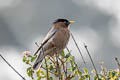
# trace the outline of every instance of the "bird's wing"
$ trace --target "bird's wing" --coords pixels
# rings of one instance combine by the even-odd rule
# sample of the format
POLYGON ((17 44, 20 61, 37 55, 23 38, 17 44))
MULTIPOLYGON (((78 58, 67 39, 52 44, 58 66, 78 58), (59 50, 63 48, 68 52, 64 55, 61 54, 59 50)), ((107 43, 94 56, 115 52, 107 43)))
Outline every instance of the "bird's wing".
POLYGON ((48 41, 48 40, 52 38, 58 30, 59 29, 52 29, 47 35, 44 40, 43 40, 41 45, 38 49, 34 55, 36 55, 39 51, 48 41))
POLYGON ((49 31, 47 35, 42 42, 42 44, 48 43, 46 42, 50 39, 51 39, 58 30, 59 29, 52 29, 51 31, 50 29, 50 33, 49 31))

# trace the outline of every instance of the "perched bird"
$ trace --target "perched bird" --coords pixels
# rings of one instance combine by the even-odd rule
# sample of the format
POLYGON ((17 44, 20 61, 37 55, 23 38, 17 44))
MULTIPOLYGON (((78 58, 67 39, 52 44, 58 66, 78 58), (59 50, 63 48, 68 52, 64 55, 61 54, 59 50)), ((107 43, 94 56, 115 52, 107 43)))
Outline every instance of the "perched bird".
POLYGON ((68 42, 70 37, 69 24, 73 24, 75 22, 73 21, 69 21, 66 19, 58 19, 53 22, 53 25, 52 29, 51 29, 43 40, 41 45, 37 51, 36 50, 35 56, 40 50, 40 53, 39 53, 33 66, 33 69, 36 70, 40 67, 42 61, 46 55, 48 55, 52 56, 56 53, 61 53, 62 51, 66 46, 68 42), (43 50, 44 51, 41 50, 42 48, 43 50))

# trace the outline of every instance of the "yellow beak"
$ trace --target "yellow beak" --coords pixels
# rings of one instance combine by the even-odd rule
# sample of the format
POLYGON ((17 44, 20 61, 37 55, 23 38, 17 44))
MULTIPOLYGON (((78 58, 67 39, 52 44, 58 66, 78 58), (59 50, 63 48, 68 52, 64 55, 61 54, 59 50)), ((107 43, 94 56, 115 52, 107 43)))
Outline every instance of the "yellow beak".
POLYGON ((70 21, 69 20, 70 24, 72 24, 76 21, 70 21))

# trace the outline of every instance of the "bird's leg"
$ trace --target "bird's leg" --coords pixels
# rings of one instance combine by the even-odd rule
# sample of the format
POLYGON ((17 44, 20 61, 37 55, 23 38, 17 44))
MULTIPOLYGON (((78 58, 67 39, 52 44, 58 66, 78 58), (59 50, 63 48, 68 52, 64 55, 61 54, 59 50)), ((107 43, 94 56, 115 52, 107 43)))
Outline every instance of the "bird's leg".
POLYGON ((61 72, 58 59, 59 59, 59 54, 58 56, 56 47, 54 47, 55 49, 56 61, 56 68, 58 73, 59 79, 60 80, 62 80, 61 72))

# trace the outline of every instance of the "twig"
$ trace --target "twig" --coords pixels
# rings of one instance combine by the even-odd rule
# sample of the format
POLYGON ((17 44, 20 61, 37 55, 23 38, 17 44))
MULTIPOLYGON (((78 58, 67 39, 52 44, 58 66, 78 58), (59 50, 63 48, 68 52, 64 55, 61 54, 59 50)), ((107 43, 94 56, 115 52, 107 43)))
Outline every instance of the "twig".
POLYGON ((6 64, 7 62, 8 66, 12 68, 23 80, 26 80, 16 69, 12 66, 11 65, 0 53, 0 57, 5 61, 6 64))
POLYGON ((70 53, 71 54, 69 49, 68 48, 67 46, 66 48, 69 54, 70 53))
POLYGON ((53 61, 50 57, 49 59, 55 64, 54 58, 51 56, 53 59, 53 61))
POLYGON ((65 72, 66 70, 66 76, 67 74, 67 65, 68 63, 66 61, 66 68, 65 72))
MULTIPOLYGON (((47 80, 49 80, 49 76, 48 71, 49 73, 48 68, 48 67, 46 59, 44 53, 43 46, 40 48, 42 48, 44 59, 45 59, 46 69, 42 67, 42 68, 46 70, 47 78, 47 80)), ((40 47, 36 41, 35 43, 37 47, 40 47)), ((41 43, 41 45, 42 45, 42 44, 41 43)), ((36 54, 35 53, 35 55, 36 55, 36 54)))
MULTIPOLYGON (((59 58, 60 61, 60 60, 63 66, 63 70, 67 79, 67 69, 65 69, 65 65, 63 60, 59 58)), ((66 67, 66 68, 68 68, 66 67)), ((67 66, 67 65, 66 65, 67 66)))
POLYGON ((56 55, 55 53, 56 57, 56 63, 57 61, 56 65, 57 64, 56 68, 58 73, 59 79, 60 80, 62 80, 61 73, 58 60, 59 58, 59 54, 58 56, 56 48, 55 46, 56 55))
POLYGON ((87 69, 87 66, 83 56, 81 51, 74 37, 72 33, 71 32, 71 36, 78 50, 80 54, 84 64, 85 64, 85 65, 87 69))
POLYGON ((47 80, 49 80, 48 68, 47 62, 45 57, 46 70, 47 78, 47 80))
POLYGON ((120 73, 120 64, 117 57, 115 57, 115 60, 118 66, 119 70, 120 73))
POLYGON ((102 73, 105 77, 107 74, 106 70, 104 66, 104 62, 102 62, 100 63, 101 67, 102 73))
POLYGON ((49 80, 48 68, 47 62, 45 56, 44 51, 42 46, 42 49, 45 61, 46 67, 46 68, 47 80, 49 80))
MULTIPOLYGON (((80 70, 77 64, 77 62, 76 64, 74 60, 75 67, 76 66, 78 71, 80 72, 80 70)), ((67 50, 70 54, 72 56, 69 49, 68 48, 67 46, 66 48, 67 50)), ((82 65, 82 64, 81 63, 81 65, 82 65)))
MULTIPOLYGON (((48 70, 48 73, 49 72, 52 74, 57 75, 55 73, 48 70)), ((40 67, 43 68, 45 70, 47 70, 47 69, 42 66, 40 67)))
POLYGON ((86 44, 84 42, 84 46, 88 54, 91 61, 96 73, 97 78, 99 79, 99 78, 96 67, 95 66, 95 65, 89 52, 86 44))
POLYGON ((39 46, 37 42, 36 41, 35 43, 38 48, 39 46))
MULTIPOLYGON (((65 66, 64 63, 62 63, 63 64, 63 69, 66 77, 67 79, 67 69, 65 69, 65 66)), ((67 66, 67 65, 66 65, 67 66)), ((67 68, 67 67, 66 68, 67 68)))

